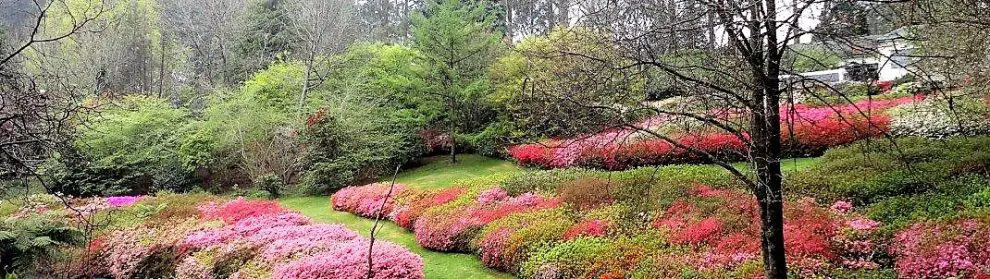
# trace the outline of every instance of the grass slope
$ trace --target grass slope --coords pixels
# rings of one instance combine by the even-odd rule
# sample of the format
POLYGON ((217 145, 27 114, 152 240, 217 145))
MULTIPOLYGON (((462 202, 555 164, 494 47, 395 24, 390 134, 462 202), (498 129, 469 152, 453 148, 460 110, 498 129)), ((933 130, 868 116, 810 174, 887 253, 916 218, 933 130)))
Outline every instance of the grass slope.
POLYGON ((521 171, 521 168, 509 161, 499 160, 477 155, 469 154, 456 156, 458 161, 456 164, 450 164, 448 156, 441 156, 426 158, 423 166, 401 172, 396 179, 396 182, 413 187, 428 188, 443 188, 452 185, 455 181, 499 173, 508 173, 521 171))
MULTIPOLYGON (((499 272, 485 267, 475 255, 469 254, 444 253, 427 250, 417 243, 412 233, 387 220, 380 222, 376 238, 389 241, 400 245, 421 256, 424 261, 424 272, 427 278, 449 279, 472 278, 514 278, 510 274, 499 272)), ((402 172, 397 178, 397 182, 413 187, 438 188, 449 186, 458 180, 504 172, 513 172, 522 170, 511 162, 474 155, 458 155, 458 164, 450 164, 447 157, 439 157, 427 158, 423 166, 402 172)), ((341 224, 367 237, 374 223, 373 219, 368 219, 344 212, 335 211, 330 208, 328 197, 290 197, 278 200, 283 206, 296 210, 316 221, 341 224)))

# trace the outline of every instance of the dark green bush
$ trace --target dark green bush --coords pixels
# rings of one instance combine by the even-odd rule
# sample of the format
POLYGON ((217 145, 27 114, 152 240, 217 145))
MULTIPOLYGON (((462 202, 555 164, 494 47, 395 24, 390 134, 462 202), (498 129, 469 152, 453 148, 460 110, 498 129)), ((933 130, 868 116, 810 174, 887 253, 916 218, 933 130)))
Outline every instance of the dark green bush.
POLYGON ((82 232, 57 219, 46 216, 30 216, 32 217, 10 218, 0 222, 0 270, 3 274, 7 274, 29 270, 36 261, 56 254, 61 245, 77 245, 85 242, 82 232))

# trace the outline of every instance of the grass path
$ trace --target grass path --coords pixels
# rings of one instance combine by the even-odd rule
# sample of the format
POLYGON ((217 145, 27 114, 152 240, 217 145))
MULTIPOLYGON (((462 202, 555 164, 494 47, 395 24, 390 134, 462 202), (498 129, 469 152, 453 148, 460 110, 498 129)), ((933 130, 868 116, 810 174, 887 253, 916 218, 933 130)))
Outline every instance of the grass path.
MULTIPOLYGON (((473 278, 514 278, 509 274, 486 268, 474 254, 443 253, 427 250, 417 243, 413 234, 389 221, 382 221, 375 238, 389 241, 404 247, 423 258, 426 278, 450 279, 473 278)), ((510 162, 473 155, 460 155, 457 164, 451 164, 447 161, 448 157, 436 157, 428 159, 423 166, 402 172, 397 178, 397 182, 413 187, 434 188, 449 186, 457 180, 474 177, 488 175, 498 172, 512 172, 521 170, 510 162)), ((287 197, 279 200, 280 204, 297 211, 319 222, 334 223, 341 224, 367 237, 375 220, 363 218, 346 212, 333 211, 330 207, 328 197, 287 197)))

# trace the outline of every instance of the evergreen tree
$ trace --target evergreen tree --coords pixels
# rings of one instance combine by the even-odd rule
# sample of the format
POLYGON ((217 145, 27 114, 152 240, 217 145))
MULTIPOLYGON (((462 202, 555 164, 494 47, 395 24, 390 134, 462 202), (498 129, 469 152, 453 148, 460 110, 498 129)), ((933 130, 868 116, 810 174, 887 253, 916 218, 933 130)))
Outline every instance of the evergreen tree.
POLYGON ((495 16, 484 1, 470 0, 466 1, 454 0, 432 0, 425 11, 411 15, 414 45, 422 54, 431 69, 426 78, 435 86, 429 89, 424 99, 435 108, 435 119, 451 137, 451 160, 456 162, 456 134, 480 130, 494 118, 494 113, 486 97, 491 91, 486 75, 488 69, 504 45, 501 41, 502 34, 494 28, 495 16))
POLYGON ((244 23, 239 41, 235 44, 240 76, 238 80, 245 78, 249 74, 265 68, 273 61, 292 52, 295 44, 298 40, 298 34, 294 33, 291 27, 291 18, 282 0, 258 0, 249 7, 244 19, 244 23))

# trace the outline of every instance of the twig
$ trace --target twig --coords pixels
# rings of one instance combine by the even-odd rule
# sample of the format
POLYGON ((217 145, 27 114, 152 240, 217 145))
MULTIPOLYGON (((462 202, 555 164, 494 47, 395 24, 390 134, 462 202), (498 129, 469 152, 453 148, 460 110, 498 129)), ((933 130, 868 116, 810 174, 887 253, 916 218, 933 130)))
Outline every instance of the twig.
POLYGON ((383 216, 383 212, 389 198, 392 194, 394 190, 395 182, 398 173, 401 167, 401 164, 399 164, 394 171, 389 190, 384 198, 381 206, 378 211, 376 215, 375 221, 371 229, 369 237, 370 241, 369 243, 368 262, 368 269, 367 278, 374 278, 373 263, 373 248, 375 241, 375 234, 379 224, 383 216))

